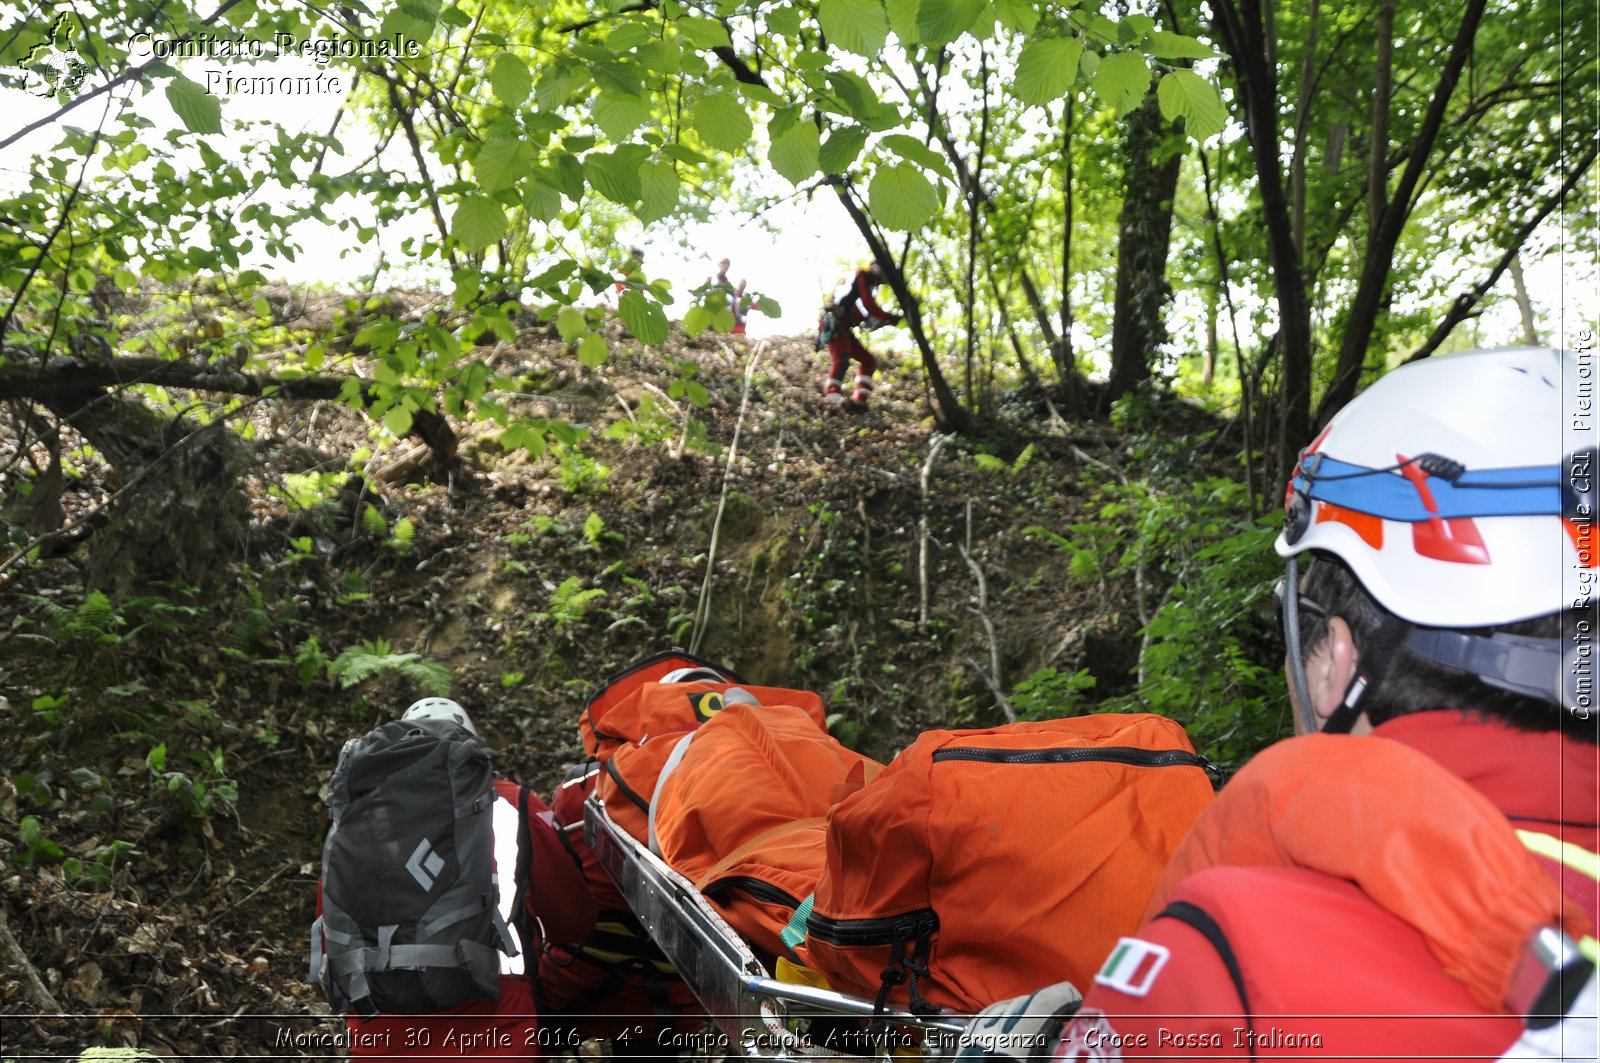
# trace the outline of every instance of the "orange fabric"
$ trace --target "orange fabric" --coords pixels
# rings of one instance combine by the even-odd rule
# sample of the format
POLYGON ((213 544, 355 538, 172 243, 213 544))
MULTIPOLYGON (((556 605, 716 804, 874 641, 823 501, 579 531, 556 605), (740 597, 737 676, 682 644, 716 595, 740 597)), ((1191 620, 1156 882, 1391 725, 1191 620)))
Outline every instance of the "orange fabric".
MULTIPOLYGON (((829 921, 855 923, 932 909, 938 917, 929 966, 918 992, 932 1003, 967 1012, 1063 979, 1086 986, 1119 936, 1133 933, 1166 860, 1213 794, 1209 776, 1196 764, 1156 767, 1106 759, 996 763, 967 759, 934 760, 935 753, 965 748, 1009 751, 1103 750, 1109 747, 1193 752, 1181 725, 1157 716, 1102 714, 1064 720, 1022 723, 984 730, 925 732, 872 782, 839 803, 830 815, 825 868, 817 884, 812 923, 801 957, 840 990, 873 997, 890 954, 889 945, 839 945, 819 936, 829 921)), ((892 999, 905 1003, 908 988, 900 986, 892 999)))
POLYGON ((1305 868, 1355 883, 1368 897, 1418 930, 1446 972, 1464 984, 1480 1007, 1500 1008, 1526 941, 1538 927, 1561 922, 1574 937, 1593 932, 1591 923, 1519 841, 1507 819, 1488 798, 1428 756, 1398 742, 1375 736, 1316 735, 1288 739, 1260 753, 1233 779, 1174 854, 1146 911, 1151 917, 1162 909, 1185 878, 1203 869, 1221 866, 1276 866, 1305 868))
POLYGON ((775 956, 786 952, 779 935, 793 914, 793 905, 748 889, 752 880, 776 888, 798 903, 812 892, 823 861, 826 818, 834 790, 853 776, 872 779, 883 766, 837 743, 806 709, 792 705, 733 705, 700 726, 678 765, 662 784, 656 799, 656 839, 662 859, 704 891, 730 924, 759 949, 775 956))
POLYGON ((597 696, 583 716, 580 730, 587 752, 601 762, 596 790, 614 821, 636 839, 648 844, 649 807, 662 769, 677 742, 724 711, 724 692, 738 687, 752 696, 764 706, 794 706, 808 718, 814 731, 825 731, 825 710, 819 697, 812 692, 746 684, 709 682, 667 683, 650 680, 633 683, 620 699, 609 699, 609 690, 597 696))
POLYGON ((588 754, 602 760, 622 744, 647 740, 663 732, 695 728, 722 709, 722 693, 735 687, 748 692, 762 705, 797 705, 813 718, 817 726, 825 729, 825 710, 820 697, 813 692, 747 684, 710 682, 662 683, 651 680, 639 683, 621 697, 613 700, 610 691, 603 692, 586 710, 580 722, 580 732, 588 754))

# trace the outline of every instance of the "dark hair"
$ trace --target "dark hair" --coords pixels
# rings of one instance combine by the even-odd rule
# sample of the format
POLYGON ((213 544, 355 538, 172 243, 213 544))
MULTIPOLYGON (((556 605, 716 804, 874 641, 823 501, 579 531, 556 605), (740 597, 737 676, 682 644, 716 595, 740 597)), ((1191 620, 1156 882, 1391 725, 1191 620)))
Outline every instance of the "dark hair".
MULTIPOLYGON (((1491 686, 1470 672, 1441 665, 1401 649, 1391 657, 1386 672, 1364 696, 1360 706, 1375 725, 1409 712, 1454 708, 1494 719, 1520 730, 1535 731, 1560 730, 1578 740, 1600 744, 1596 715, 1581 719, 1551 703, 1491 686)), ((1332 616, 1342 616, 1350 627, 1357 651, 1367 655, 1393 616, 1366 589, 1340 558, 1317 552, 1303 582, 1303 595, 1332 616)), ((1458 629, 1474 635, 1487 636, 1497 633, 1559 639, 1576 626, 1578 611, 1554 613, 1506 625, 1458 629)), ((1300 613, 1302 645, 1307 656, 1327 635, 1325 619, 1307 608, 1300 613)))

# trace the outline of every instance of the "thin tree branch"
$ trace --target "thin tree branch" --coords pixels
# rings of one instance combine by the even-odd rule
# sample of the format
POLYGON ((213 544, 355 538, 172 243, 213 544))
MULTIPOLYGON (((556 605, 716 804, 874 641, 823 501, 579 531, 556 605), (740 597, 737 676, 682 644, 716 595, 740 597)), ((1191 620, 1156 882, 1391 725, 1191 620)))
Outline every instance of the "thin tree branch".
POLYGON ((1408 363, 1420 360, 1433 354, 1457 324, 1467 319, 1512 263, 1526 241, 1539 224, 1554 211, 1584 176, 1596 160, 1600 145, 1591 140, 1582 160, 1568 175, 1561 188, 1542 204, 1540 208, 1519 227, 1507 248, 1488 275, 1470 290, 1459 295, 1444 318, 1435 328, 1423 345, 1406 359, 1408 363))

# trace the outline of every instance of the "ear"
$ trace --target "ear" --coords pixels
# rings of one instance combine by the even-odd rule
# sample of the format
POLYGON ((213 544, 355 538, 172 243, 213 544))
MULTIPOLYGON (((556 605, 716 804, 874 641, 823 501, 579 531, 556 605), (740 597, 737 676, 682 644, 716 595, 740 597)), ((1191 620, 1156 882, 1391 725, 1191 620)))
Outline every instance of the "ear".
POLYGON ((1329 620, 1325 637, 1313 651, 1307 662, 1307 681, 1313 709, 1319 719, 1326 720, 1342 703, 1349 685, 1356 675, 1359 662, 1359 653, 1354 644, 1350 627, 1343 617, 1335 616, 1329 620))

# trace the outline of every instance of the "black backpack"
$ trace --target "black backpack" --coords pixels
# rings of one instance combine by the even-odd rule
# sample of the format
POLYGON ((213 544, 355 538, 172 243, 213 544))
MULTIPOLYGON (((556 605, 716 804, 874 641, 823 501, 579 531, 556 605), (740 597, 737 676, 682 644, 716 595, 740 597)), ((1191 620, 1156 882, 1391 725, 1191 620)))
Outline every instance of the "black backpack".
POLYGON ((320 916, 312 926, 310 981, 322 985, 334 1010, 368 1016, 381 1012, 415 1014, 441 1011, 467 999, 498 999, 501 952, 514 957, 518 950, 498 909, 492 821, 495 796, 489 746, 463 727, 442 720, 389 722, 345 745, 333 776, 328 803, 332 821, 324 849, 320 916))

